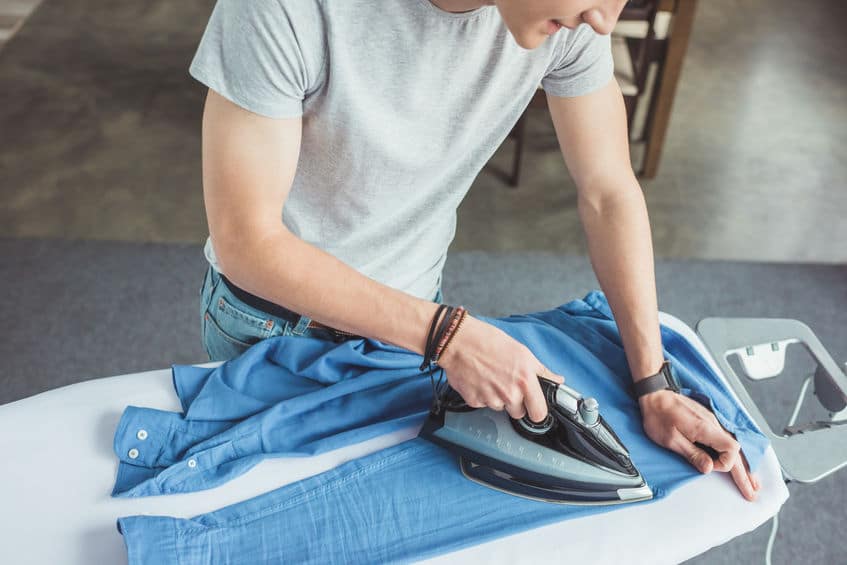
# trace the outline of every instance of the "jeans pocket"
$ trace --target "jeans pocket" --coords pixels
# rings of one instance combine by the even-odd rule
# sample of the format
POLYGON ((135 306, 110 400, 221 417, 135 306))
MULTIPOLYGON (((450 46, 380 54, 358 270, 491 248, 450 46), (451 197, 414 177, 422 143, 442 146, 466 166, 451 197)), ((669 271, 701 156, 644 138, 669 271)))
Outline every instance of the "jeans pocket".
POLYGON ((228 334, 214 319, 209 311, 204 314, 203 323, 203 343, 210 360, 211 361, 225 361, 236 358, 246 351, 251 345, 260 340, 256 340, 251 343, 239 340, 228 334))
POLYGON ((268 338, 291 334, 294 324, 287 318, 272 314, 245 302, 235 295, 222 278, 221 274, 210 267, 209 282, 210 291, 202 312, 203 342, 210 359, 214 361, 231 359, 238 356, 255 344, 268 338))
POLYGON ((207 351, 214 360, 230 359, 239 355, 256 342, 285 333, 288 322, 265 313, 240 302, 237 298, 222 292, 215 292, 204 314, 204 339, 207 351))

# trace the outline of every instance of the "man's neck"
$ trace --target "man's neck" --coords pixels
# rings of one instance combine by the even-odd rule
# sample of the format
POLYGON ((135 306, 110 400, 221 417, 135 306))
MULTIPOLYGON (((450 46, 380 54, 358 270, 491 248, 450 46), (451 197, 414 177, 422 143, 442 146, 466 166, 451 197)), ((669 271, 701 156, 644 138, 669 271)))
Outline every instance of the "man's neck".
POLYGON ((490 5, 492 2, 484 0, 429 0, 432 4, 441 9, 448 12, 458 13, 471 11, 476 9, 485 5, 490 5))

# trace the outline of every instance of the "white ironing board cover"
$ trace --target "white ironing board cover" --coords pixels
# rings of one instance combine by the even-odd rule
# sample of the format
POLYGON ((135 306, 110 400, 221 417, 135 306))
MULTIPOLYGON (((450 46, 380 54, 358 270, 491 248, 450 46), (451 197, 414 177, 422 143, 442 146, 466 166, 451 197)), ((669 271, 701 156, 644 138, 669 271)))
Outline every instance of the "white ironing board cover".
MULTIPOLYGON (((119 516, 144 514, 192 517, 250 498, 415 436, 418 428, 410 428, 315 457, 269 459, 219 488, 194 493, 133 499, 110 498, 118 462, 112 451, 114 431, 124 408, 129 404, 180 412, 180 405, 172 387, 170 368, 80 382, 0 406, 0 531, 0 563, 88 565, 92 563, 126 564, 126 549, 115 524, 119 516)), ((746 502, 727 473, 714 472, 679 488, 666 498, 647 505, 623 506, 615 511, 552 524, 432 558, 427 563, 460 563, 477 562, 510 564, 528 562, 589 563, 678 563, 754 529, 773 516, 789 496, 773 448, 768 448, 758 473, 762 485, 757 502, 746 502)), ((717 373, 721 373, 694 331, 675 317, 660 311, 660 320, 695 344, 717 373)))

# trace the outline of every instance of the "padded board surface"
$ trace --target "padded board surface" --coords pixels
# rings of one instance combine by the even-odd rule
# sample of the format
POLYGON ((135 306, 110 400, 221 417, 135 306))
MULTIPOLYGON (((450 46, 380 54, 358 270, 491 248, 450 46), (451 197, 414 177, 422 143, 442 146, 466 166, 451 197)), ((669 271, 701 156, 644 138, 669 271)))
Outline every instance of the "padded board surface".
MULTIPOLYGON (((111 449, 115 428, 126 404, 180 411, 178 400, 172 389, 170 369, 88 380, 0 406, 0 452, 5 456, 0 471, 0 529, 3 533, 0 563, 56 564, 126 563, 125 547, 114 523, 118 516, 149 514, 189 517, 238 502, 416 436, 416 427, 314 457, 266 460, 247 473, 218 488, 189 494, 137 499, 114 499, 109 496, 118 463, 111 449)), ((788 496, 774 452, 769 448, 758 474, 762 485, 757 502, 745 501, 727 474, 715 472, 684 485, 666 498, 647 505, 625 506, 615 511, 546 526, 433 558, 429 563, 512 563, 537 561, 611 563, 677 563, 752 530, 773 516, 788 496), (663 532, 662 543, 654 543, 657 530, 663 532), (608 543, 608 532, 614 532, 614 543, 608 543)), ((660 320, 688 338, 709 358, 701 342, 688 326, 663 312, 660 320)))

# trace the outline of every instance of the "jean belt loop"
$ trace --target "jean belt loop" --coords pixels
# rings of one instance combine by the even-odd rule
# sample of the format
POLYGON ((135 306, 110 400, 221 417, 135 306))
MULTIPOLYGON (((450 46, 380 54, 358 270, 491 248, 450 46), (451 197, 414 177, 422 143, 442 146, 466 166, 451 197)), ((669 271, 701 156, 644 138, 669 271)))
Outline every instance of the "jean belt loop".
POLYGON ((298 321, 291 330, 292 334, 300 336, 303 335, 312 319, 304 315, 301 315, 298 321))

